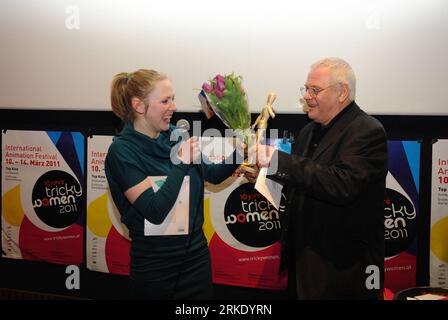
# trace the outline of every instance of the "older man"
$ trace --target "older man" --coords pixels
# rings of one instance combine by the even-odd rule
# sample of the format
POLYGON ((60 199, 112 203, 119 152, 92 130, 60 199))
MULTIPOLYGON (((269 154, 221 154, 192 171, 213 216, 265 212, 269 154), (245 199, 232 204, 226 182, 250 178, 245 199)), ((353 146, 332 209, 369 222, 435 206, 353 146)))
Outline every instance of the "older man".
POLYGON ((268 177, 285 185, 287 190, 287 207, 283 232, 284 256, 289 258, 290 276, 294 277, 298 299, 380 299, 383 285, 384 238, 383 205, 387 167, 387 139, 385 131, 380 122, 365 113, 355 102, 356 79, 353 70, 346 61, 336 58, 327 58, 312 65, 305 86, 300 90, 308 108, 308 117, 313 120, 300 131, 291 155, 276 151, 268 146, 258 145, 258 165, 262 167, 277 166, 277 171, 268 177))

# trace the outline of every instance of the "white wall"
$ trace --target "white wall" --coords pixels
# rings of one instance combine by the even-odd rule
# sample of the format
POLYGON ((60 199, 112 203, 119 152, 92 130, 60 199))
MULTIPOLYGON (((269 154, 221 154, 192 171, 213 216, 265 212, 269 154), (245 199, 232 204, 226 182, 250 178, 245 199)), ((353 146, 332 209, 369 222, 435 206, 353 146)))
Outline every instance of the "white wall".
POLYGON ((278 96, 274 106, 278 112, 301 112, 298 106, 299 87, 305 82, 310 63, 327 56, 339 56, 352 64, 358 77, 357 102, 372 114, 448 114, 447 92, 448 88, 448 0, 316 0, 298 1, 276 0, 228 0, 224 1, 186 0, 0 0, 0 108, 37 108, 91 110, 109 110, 109 88, 112 77, 118 72, 135 70, 139 68, 153 68, 169 75, 173 82, 179 111, 198 111, 199 105, 196 96, 203 82, 217 73, 235 73, 243 76, 243 83, 249 96, 251 111, 256 112, 263 106, 269 91, 275 91, 278 96))

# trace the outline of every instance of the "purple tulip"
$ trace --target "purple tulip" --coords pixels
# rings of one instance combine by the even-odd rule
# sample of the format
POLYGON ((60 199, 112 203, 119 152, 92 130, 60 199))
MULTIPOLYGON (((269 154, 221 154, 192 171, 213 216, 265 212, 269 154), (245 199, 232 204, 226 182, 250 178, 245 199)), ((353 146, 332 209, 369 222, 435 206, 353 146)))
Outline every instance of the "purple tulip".
POLYGON ((218 86, 217 88, 216 86, 214 90, 216 96, 219 98, 222 98, 223 96, 223 91, 219 90, 218 86))
POLYGON ((215 76, 214 80, 216 80, 216 82, 223 82, 225 81, 225 77, 219 74, 215 76))
POLYGON ((225 83, 224 80, 219 79, 216 84, 217 88, 221 91, 224 91, 225 87, 225 83))
POLYGON ((208 83, 204 83, 202 86, 202 89, 207 93, 211 93, 213 90, 212 86, 208 83))
POLYGON ((223 91, 225 88, 225 80, 224 76, 218 74, 214 79, 216 83, 216 86, 220 89, 218 90, 223 91))

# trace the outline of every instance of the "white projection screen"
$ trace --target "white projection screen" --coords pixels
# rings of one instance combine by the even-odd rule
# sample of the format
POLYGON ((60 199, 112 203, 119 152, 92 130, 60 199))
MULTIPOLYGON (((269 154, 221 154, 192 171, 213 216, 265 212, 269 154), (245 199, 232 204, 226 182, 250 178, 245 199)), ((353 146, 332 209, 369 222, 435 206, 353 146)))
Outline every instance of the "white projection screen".
POLYGON ((268 92, 273 91, 278 95, 273 107, 280 113, 302 113, 299 103, 299 87, 305 83, 310 64, 321 58, 332 56, 344 58, 352 65, 357 76, 357 102, 370 114, 411 115, 447 115, 448 67, 448 0, 315 0, 303 1, 281 0, 228 0, 224 1, 198 0, 0 0, 0 108, 16 109, 87 110, 110 110, 109 93, 111 79, 116 73, 144 68, 155 69, 167 74, 173 82, 178 110, 186 112, 200 110, 197 95, 203 82, 218 73, 235 73, 242 76, 252 112, 258 112, 265 103, 268 92))

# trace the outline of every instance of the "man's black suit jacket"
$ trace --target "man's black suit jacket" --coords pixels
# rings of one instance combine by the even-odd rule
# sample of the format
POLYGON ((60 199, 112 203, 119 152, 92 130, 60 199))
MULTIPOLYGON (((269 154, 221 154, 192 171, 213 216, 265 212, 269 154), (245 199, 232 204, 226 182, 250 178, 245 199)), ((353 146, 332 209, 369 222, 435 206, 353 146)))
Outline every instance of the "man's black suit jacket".
POLYGON ((284 250, 283 259, 287 254, 287 241, 289 233, 289 245, 293 247, 293 257, 295 264, 296 287, 298 299, 367 299, 379 297, 383 286, 384 246, 384 210, 385 180, 387 173, 387 139, 385 131, 381 123, 361 110, 354 102, 330 128, 318 145, 311 158, 304 157, 308 150, 314 126, 320 125, 312 122, 302 129, 293 147, 291 155, 280 152, 276 153, 271 162, 278 160, 278 171, 270 177, 285 184, 287 189, 287 200, 286 211, 283 217, 283 238, 284 250), (375 278, 379 273, 380 279, 375 278))

